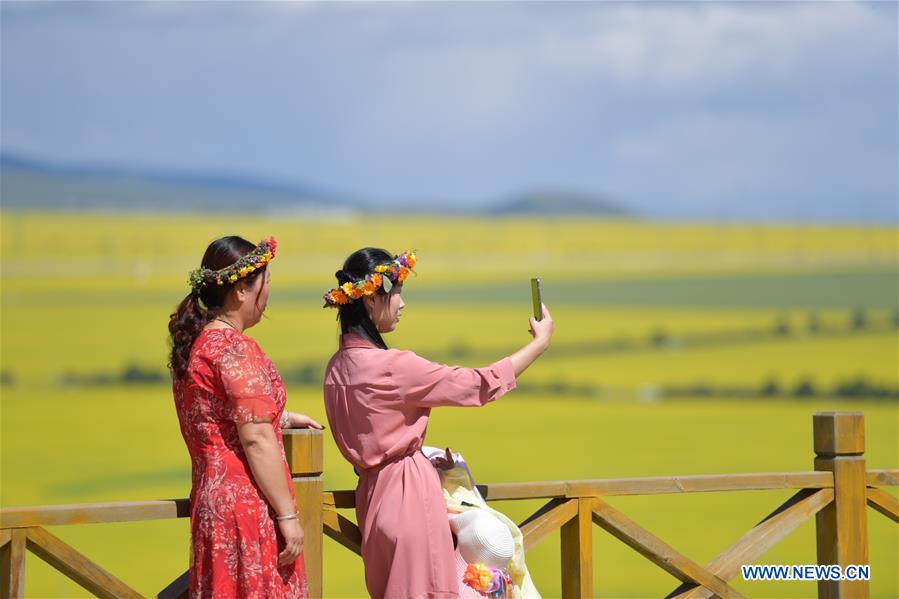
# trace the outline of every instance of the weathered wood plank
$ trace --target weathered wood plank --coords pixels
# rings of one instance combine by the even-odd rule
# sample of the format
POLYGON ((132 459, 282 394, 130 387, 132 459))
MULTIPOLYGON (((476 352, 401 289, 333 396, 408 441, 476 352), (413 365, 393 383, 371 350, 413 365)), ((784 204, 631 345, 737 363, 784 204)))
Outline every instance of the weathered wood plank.
MULTIPOLYGON (((863 414, 856 412, 819 412, 814 415, 814 446, 817 456, 814 461, 815 470, 832 472, 834 479, 834 501, 816 514, 817 555, 819 564, 826 565, 838 564, 844 567, 855 564, 868 564, 867 501, 866 484, 867 476, 864 454, 864 425, 863 414)), ((818 580, 818 597, 855 597, 863 599, 869 597, 869 580, 818 580)))
POLYGON ((547 482, 526 482, 500 483, 485 485, 476 485, 479 491, 486 501, 565 497, 568 493, 568 483, 564 481, 549 481, 547 482))
POLYGON ((866 471, 866 482, 867 486, 899 486, 899 469, 871 469, 866 471))
POLYGON ((314 597, 322 597, 323 588, 323 556, 322 552, 323 536, 322 518, 323 514, 322 506, 323 482, 320 476, 293 477, 296 500, 300 523, 304 531, 304 545, 303 552, 307 576, 307 581, 310 595, 314 597))
POLYGON ((573 481, 569 483, 568 496, 611 496, 730 491, 802 488, 824 488, 832 486, 832 478, 825 473, 815 472, 776 472, 770 473, 726 474, 610 479, 591 481, 573 481))
POLYGON ((593 519, 596 524, 673 576, 684 582, 701 584, 720 597, 738 598, 743 596, 721 579, 681 553, 647 530, 642 527, 601 499, 596 499, 594 504, 593 519))
POLYGON ((824 488, 833 487, 833 478, 826 472, 784 472, 647 477, 565 481, 553 481, 534 483, 500 483, 477 485, 482 494, 488 501, 562 497, 614 496, 749 490, 824 488))
POLYGON ((895 522, 899 523, 899 500, 894 496, 879 489, 867 488, 867 502, 871 507, 889 518, 895 522))
POLYGON ((561 526, 560 532, 562 598, 573 599, 593 596, 593 570, 592 519, 594 503, 594 498, 577 498, 578 510, 576 516, 561 526))
POLYGON ((120 502, 14 507, 0 509, 0 527, 18 528, 57 525, 151 520, 190 517, 190 507, 188 498, 170 500, 131 502, 120 502))
POLYGON ((361 556, 361 533, 357 525, 335 511, 329 509, 323 511, 323 528, 324 534, 356 554, 361 556))
POLYGON ((157 595, 157 599, 188 599, 189 595, 189 571, 186 571, 168 585, 157 595))
POLYGON ((576 516, 578 512, 578 502, 575 498, 570 500, 560 499, 552 499, 519 526, 523 536, 524 551, 528 551, 548 535, 576 516))
POLYGON ((321 474, 323 470, 323 441, 322 432, 316 429, 283 429, 282 433, 285 455, 291 473, 296 476, 316 476, 321 474))
POLYGON ((16 529, 9 532, 9 541, 0 548, 0 598, 5 599, 19 598, 24 597, 25 553, 27 538, 26 529, 16 529))
POLYGON ((322 504, 325 509, 351 509, 355 508, 355 492, 351 490, 338 490, 336 491, 325 491, 322 495, 322 504))
POLYGON ((813 415, 813 441, 815 453, 819 456, 852 455, 862 455, 865 450, 865 431, 863 414, 859 412, 818 412, 813 415))
POLYGON ((142 595, 43 528, 28 528, 27 533, 28 548, 36 555, 81 586, 102 599, 140 599, 142 595))
MULTIPOLYGON (((706 566, 706 570, 723 580, 729 581, 739 573, 740 565, 751 564, 772 547, 832 501, 834 494, 832 488, 820 490, 801 490, 772 512, 706 566)), ((708 589, 691 584, 683 584, 667 596, 671 598, 706 598, 714 596, 708 589)))

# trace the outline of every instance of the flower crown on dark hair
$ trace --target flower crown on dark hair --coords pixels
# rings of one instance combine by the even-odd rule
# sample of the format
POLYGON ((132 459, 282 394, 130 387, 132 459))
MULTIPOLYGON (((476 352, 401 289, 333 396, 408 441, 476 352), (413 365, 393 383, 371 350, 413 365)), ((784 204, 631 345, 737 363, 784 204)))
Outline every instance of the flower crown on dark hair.
POLYGON ((370 273, 363 279, 353 282, 347 282, 334 289, 329 290, 324 296, 325 302, 323 306, 332 308, 352 302, 364 296, 373 295, 381 286, 388 294, 393 286, 403 282, 415 266, 417 260, 414 249, 397 256, 390 262, 376 266, 374 273, 370 273))
POLYGON ((231 265, 219 270, 213 270, 202 267, 190 272, 188 281, 194 292, 198 292, 207 284, 216 283, 217 285, 232 284, 238 280, 267 265, 275 256, 277 243, 274 237, 262 241, 251 251, 243 256, 231 265))

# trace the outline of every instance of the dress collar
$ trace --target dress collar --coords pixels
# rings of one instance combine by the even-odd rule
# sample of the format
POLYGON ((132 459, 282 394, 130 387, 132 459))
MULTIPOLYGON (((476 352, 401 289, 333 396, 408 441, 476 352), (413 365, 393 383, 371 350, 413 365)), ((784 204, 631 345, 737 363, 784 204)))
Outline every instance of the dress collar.
POLYGON ((347 333, 340 336, 340 349, 361 348, 373 349, 378 347, 361 335, 354 333, 347 333))

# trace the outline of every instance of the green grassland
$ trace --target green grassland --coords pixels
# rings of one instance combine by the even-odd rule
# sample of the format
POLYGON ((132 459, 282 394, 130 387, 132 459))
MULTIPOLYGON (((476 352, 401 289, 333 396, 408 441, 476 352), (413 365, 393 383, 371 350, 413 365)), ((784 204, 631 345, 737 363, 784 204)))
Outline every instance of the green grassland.
MULTIPOLYGON (((539 274, 558 329, 552 350, 521 378, 522 389, 481 410, 443 409, 434 412, 427 443, 463 451, 480 482, 804 470, 812 469, 811 417, 819 410, 858 410, 866 414, 868 467, 895 468, 899 462, 899 408, 896 399, 831 397, 826 391, 857 378, 884 388, 897 389, 897 229, 891 228, 670 224, 615 221, 359 218, 342 221, 231 215, 214 217, 2 213, 2 267, 0 365, 5 383, 0 389, 0 503, 4 506, 185 497, 190 490, 189 466, 167 384, 91 384, 73 375, 116 374, 129 366, 164 374, 167 315, 186 291, 186 276, 211 238, 234 231, 254 240, 274 233, 280 242, 267 318, 251 332, 286 375, 290 408, 325 419, 318 386, 289 373, 321 368, 337 344, 335 313, 321 309, 320 297, 346 253, 364 244, 419 250, 418 274, 403 290, 408 305, 401 326, 387 342, 441 360, 477 367, 499 358, 527 340, 528 276, 539 274), (773 380, 786 393, 776 397, 672 397, 659 390, 685 386, 760 388, 773 380), (800 397, 789 392, 803 381, 813 381, 817 394, 800 397), (591 394, 567 392, 585 385, 591 394), (852 326, 861 311, 865 326, 852 326)), ((610 503, 700 563, 708 561, 788 497, 783 491, 612 498, 610 503)), ((145 594, 153 594, 187 567, 187 522, 181 521, 58 527, 51 530, 145 594)), ((597 595, 607 597, 656 597, 671 591, 678 582, 597 528, 594 565, 597 595)), ((899 596, 899 527, 869 509, 872 597, 899 596)), ((364 595, 361 560, 326 539, 325 595, 354 598, 364 595)), ((548 538, 528 556, 532 574, 545 597, 559 596, 558 536, 548 538)), ((758 561, 766 564, 815 562, 814 524, 811 520, 758 561)), ((28 597, 84 596, 71 583, 30 555, 26 575, 28 597)), ((813 597, 815 583, 736 582, 735 587, 751 597, 813 597)), ((352 488, 356 477, 325 436, 325 488, 352 488)), ((497 506, 519 521, 539 507, 539 502, 504 502, 497 506)))

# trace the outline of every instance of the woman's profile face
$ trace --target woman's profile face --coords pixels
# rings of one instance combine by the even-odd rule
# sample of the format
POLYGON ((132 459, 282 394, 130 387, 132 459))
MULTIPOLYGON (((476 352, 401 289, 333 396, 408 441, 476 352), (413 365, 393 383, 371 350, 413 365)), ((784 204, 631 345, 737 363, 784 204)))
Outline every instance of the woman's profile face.
POLYGON ((371 296, 371 302, 369 312, 369 316, 377 329, 381 333, 385 333, 393 331, 397 326, 403 309, 405 304, 401 294, 403 285, 400 283, 393 286, 390 292, 386 295, 378 294, 371 296))
POLYGON ((266 308, 269 295, 270 272, 267 268, 264 274, 254 278, 251 283, 244 288, 244 297, 240 308, 245 323, 245 327, 248 328, 258 323, 261 319, 266 308))

